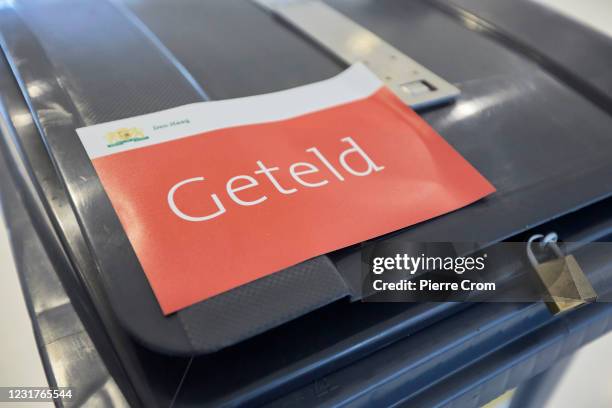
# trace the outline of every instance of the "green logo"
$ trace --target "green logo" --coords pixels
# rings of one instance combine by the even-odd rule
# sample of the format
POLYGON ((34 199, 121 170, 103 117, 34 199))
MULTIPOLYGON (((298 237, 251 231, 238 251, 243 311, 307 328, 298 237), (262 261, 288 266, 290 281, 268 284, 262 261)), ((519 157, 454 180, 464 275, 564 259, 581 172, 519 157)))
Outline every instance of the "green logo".
POLYGON ((135 142, 145 140, 150 138, 144 135, 142 130, 137 128, 121 128, 116 131, 107 133, 106 136, 107 143, 107 147, 113 147, 121 145, 125 143, 131 142, 135 142))

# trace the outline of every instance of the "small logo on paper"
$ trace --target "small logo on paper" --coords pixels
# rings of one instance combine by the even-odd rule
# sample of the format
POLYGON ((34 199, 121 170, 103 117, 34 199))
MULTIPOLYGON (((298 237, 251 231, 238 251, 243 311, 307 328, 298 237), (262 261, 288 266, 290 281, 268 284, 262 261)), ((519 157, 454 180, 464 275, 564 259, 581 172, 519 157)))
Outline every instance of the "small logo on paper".
POLYGON ((128 142, 135 142, 145 140, 150 138, 144 135, 143 131, 138 128, 121 128, 116 131, 112 132, 108 132, 106 135, 107 147, 113 147, 121 145, 128 142))

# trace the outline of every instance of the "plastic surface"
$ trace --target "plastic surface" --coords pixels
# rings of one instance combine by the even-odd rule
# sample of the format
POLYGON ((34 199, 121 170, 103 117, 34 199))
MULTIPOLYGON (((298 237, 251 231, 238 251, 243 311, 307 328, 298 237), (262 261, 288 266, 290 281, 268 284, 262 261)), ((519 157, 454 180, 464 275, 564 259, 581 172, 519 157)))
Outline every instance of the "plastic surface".
POLYGON ((210 101, 76 130, 109 197, 165 316, 247 284, 255 284, 256 280, 287 268, 285 280, 292 281, 289 269, 311 268, 299 284, 253 305, 264 317, 302 300, 302 294, 314 304, 336 299, 346 292, 328 290, 344 284, 332 266, 312 258, 386 234, 465 207, 494 192, 495 188, 363 64, 357 64, 328 80, 276 93, 219 101, 210 101), (122 138, 134 134, 140 135, 126 143, 122 138), (300 178, 305 166, 311 177, 300 178), (370 217, 374 214, 385 214, 384 218, 370 217))
MULTIPOLYGON (((358 4, 340 1, 331 4, 406 53, 462 88, 462 96, 458 103, 423 113, 423 117, 499 189, 497 194, 475 205, 399 233, 406 240, 496 241, 607 195, 612 188, 605 147, 612 144, 607 134, 612 118, 527 59, 467 29, 426 2, 405 4, 393 1, 358 4), (423 37, 429 41, 402 41, 397 39, 423 37), (568 122, 546 118, 580 118, 568 122), (543 202, 554 194, 556 200, 543 202)), ((129 12, 103 2, 55 2, 33 8, 26 2, 3 12, 5 45, 13 60, 29 62, 16 68, 37 114, 46 144, 68 190, 86 240, 95 255, 103 285, 118 318, 138 338, 157 349, 180 353, 209 352, 232 342, 197 342, 210 345, 206 348, 194 348, 180 321, 191 317, 164 319, 157 310, 154 298, 115 215, 73 132, 76 127, 199 100, 202 94, 144 31, 134 24, 129 12), (110 26, 123 45, 119 47, 105 34, 110 26), (128 284, 117 275, 134 277, 128 284), (96 20, 88 21, 88 13, 96 13, 96 20), (61 29, 44 23, 52 19, 61 29), (79 36, 78 44, 72 45, 73 37, 79 36), (137 47, 139 58, 132 55, 137 47), (147 70, 140 69, 144 60, 147 70)), ((234 2, 210 3, 189 2, 167 15, 164 2, 135 2, 134 12, 213 98, 237 96, 285 88, 323 78, 342 67, 251 3, 234 2), (284 64, 301 60, 299 73, 284 64), (213 38, 224 38, 224 47, 218 47, 213 38), (249 30, 249 44, 243 42, 244 30, 249 30), (192 42, 198 42, 198 52, 193 52, 192 42), (238 63, 248 57, 249 64, 238 63)), ((357 272, 358 252, 349 249, 333 255, 339 273, 351 284, 357 272)), ((281 322, 295 315, 288 305, 259 321, 263 332, 270 321, 281 322)), ((312 301, 309 309, 325 304, 325 300, 312 301)))
MULTIPOLYGON (((73 406, 90 404, 98 406, 128 407, 123 395, 108 371, 77 314, 71 301, 61 285, 53 265, 46 252, 39 235, 32 225, 32 220, 25 208, 14 185, 14 171, 7 165, 10 161, 3 153, 0 157, 0 194, 3 213, 9 230, 13 255, 32 322, 32 326, 49 384, 53 387, 72 387, 74 392, 70 401, 58 402, 58 406, 73 406)), ((0 131, 3 138, 8 136, 0 131)), ((0 150, 5 153, 3 146, 0 150)))
MULTIPOLYGON (((149 286, 136 281, 129 287, 114 287, 109 277, 114 273, 140 272, 114 216, 73 133, 76 124, 94 123, 201 99, 203 94, 193 87, 192 78, 214 99, 278 90, 328 77, 342 69, 333 59, 248 2, 185 2, 179 7, 167 2, 139 1, 129 5, 189 74, 190 78, 159 49, 131 20, 105 3, 55 1, 34 9, 28 1, 18 5, 19 20, 12 9, 1 9, 3 46, 13 57, 13 68, 36 115, 44 140, 65 183, 82 229, 62 229, 68 242, 75 242, 83 231, 83 246, 70 245, 71 254, 85 266, 86 252, 91 249, 103 278, 97 277, 97 269, 79 268, 79 272, 93 284, 80 289, 96 301, 96 310, 111 319, 114 310, 132 310, 109 336, 120 340, 126 330, 149 347, 118 341, 114 344, 131 381, 120 381, 120 387, 166 402, 172 399, 186 368, 190 367, 176 401, 177 406, 232 404, 266 402, 343 367, 409 335, 421 332, 421 344, 439 340, 449 346, 403 354, 405 365, 395 364, 379 378, 389 379, 437 355, 446 368, 423 366, 431 383, 399 383, 393 398, 384 382, 368 382, 370 365, 351 373, 362 389, 379 390, 398 401, 429 388, 431 401, 444 401, 497 377, 493 374, 483 381, 477 361, 489 355, 488 366, 523 380, 534 371, 511 368, 504 360, 507 354, 495 354, 502 343, 528 350, 514 361, 531 364, 541 355, 548 358, 539 363, 542 369, 559 354, 546 352, 547 336, 578 345, 581 335, 595 336, 608 328, 593 316, 607 317, 606 305, 587 306, 578 313, 587 320, 567 317, 560 325, 547 326, 550 317, 542 306, 436 304, 432 305, 336 303, 221 351, 192 359, 162 356, 149 348, 175 353, 194 353, 179 324, 160 325, 148 302, 149 286), (432 381, 463 367, 469 371, 437 389, 432 381), (473 325, 465 325, 461 317, 473 309, 473 325), (549 328, 531 337, 525 335, 540 327, 549 328), (476 333, 485 325, 490 331, 480 337, 476 333), (439 331, 441 320, 453 330, 439 331), (108 295, 112 308, 102 300, 108 295)), ((540 224, 606 197, 612 189, 612 170, 606 156, 612 142, 609 136, 611 117, 584 87, 568 86, 557 73, 521 49, 465 25, 465 21, 431 2, 376 1, 335 1, 329 3, 462 89, 462 98, 456 104, 421 113, 462 154, 498 187, 499 193, 491 199, 400 233, 406 240, 496 241, 540 224)), ((551 224, 564 239, 573 231, 586 239, 603 238, 611 223, 600 216, 611 211, 605 205, 573 222, 551 224)), ((329 255, 339 272, 350 285, 358 275, 359 255, 354 247, 329 255)), ((597 291, 609 287, 609 273, 602 269, 597 291)), ((582 61, 567 53, 561 66, 578 66, 582 61)), ((329 389, 319 382, 309 388, 311 392, 329 389)), ((491 389, 499 390, 510 383, 500 379, 491 389)), ((541 27, 549 32, 564 30, 566 26, 541 27)), ((211 351, 208 344, 197 352, 211 351)), ((551 50, 538 48, 545 56, 551 50)), ((53 205, 53 195, 45 197, 53 205)), ((53 168, 46 175, 53 179, 53 168)))
MULTIPOLYGON (((265 330, 347 294, 346 287, 333 270, 318 269, 327 275, 325 281, 306 280, 302 277, 310 272, 309 262, 325 265, 316 259, 290 269, 286 274, 282 272, 263 278, 259 285, 271 289, 256 291, 244 286, 221 295, 211 303, 210 309, 201 304, 196 311, 186 309, 168 319, 163 316, 115 214, 80 143, 66 143, 67 138, 74 138, 76 127, 157 110, 201 100, 203 93, 191 84, 189 77, 148 37, 149 33, 134 24, 130 14, 106 2, 69 2, 64 4, 71 12, 64 13, 59 1, 42 6, 26 3, 20 4, 16 9, 8 8, 1 10, 3 42, 21 85, 28 89, 27 95, 51 158, 69 195, 63 206, 73 205, 83 232, 61 229, 59 234, 67 234, 67 239, 79 240, 82 247, 98 248, 94 267, 102 268, 102 273, 80 266, 78 270, 84 280, 95 280, 94 287, 108 297, 116 316, 134 336, 151 347, 171 353, 188 354, 213 351, 265 330), (275 299, 286 290, 295 291, 298 302, 268 309, 270 314, 249 314, 250 304, 263 304, 268 299, 275 299), (42 23, 47 18, 66 18, 70 21, 85 21, 91 12, 96 14, 96 25, 87 23, 87 36, 81 36, 77 47, 71 47, 74 36, 84 29, 83 25, 66 23, 63 30, 57 30, 42 23), (198 327, 204 315, 216 322, 228 318, 219 312, 225 308, 223 297, 236 309, 235 320, 228 320, 226 326, 205 325, 217 329, 218 334, 209 330, 194 333, 193 328, 198 327), (115 47, 108 37, 101 34, 113 24, 120 28, 113 32, 125 47, 115 47), (115 63, 131 59, 130 41, 143 54, 131 65, 115 63), (316 291, 300 291, 305 281, 314 286, 316 291), (43 48, 35 35, 53 40, 43 48), (96 51, 83 65, 84 50, 96 51), (143 59, 148 61, 146 75, 142 75, 141 64, 143 59), (243 327, 243 332, 236 334, 236 327, 243 327), (126 79, 130 84, 130 90, 123 85, 126 79), (23 13, 29 21, 27 25, 22 18, 23 13), (127 270, 131 279, 125 281, 127 270), (30 31, 30 24, 38 33, 30 31), (106 63, 109 69, 101 69, 106 63)), ((86 249, 81 247, 74 256, 80 256, 86 249)))

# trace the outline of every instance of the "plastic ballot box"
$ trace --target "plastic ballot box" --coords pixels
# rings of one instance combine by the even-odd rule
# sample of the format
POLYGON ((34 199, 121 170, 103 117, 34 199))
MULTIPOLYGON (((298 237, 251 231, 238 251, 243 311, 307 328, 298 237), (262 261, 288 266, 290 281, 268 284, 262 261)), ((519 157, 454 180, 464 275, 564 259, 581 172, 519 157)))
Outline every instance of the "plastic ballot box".
POLYGON ((612 41, 528 0, 510 3, 501 0, 363 1, 161 1, 25 1, 0 4, 0 128, 5 169, 2 173, 3 204, 23 282, 50 382, 80 390, 82 401, 112 394, 112 405, 151 406, 358 406, 479 406, 526 381, 610 329, 611 252, 603 245, 610 235, 612 120, 612 41), (521 244, 490 267, 487 278, 499 286, 518 288, 545 269, 528 263, 527 241, 553 232, 566 244, 560 259, 572 256, 579 268, 566 271, 584 301, 553 311, 551 301, 475 302, 425 297, 408 301, 367 301, 363 291, 364 255, 369 247, 410 249, 416 243, 450 243, 477 251, 505 242, 521 244), (37 314, 53 297, 71 306, 37 314), (586 284, 596 293, 597 301, 581 292, 586 284), (341 82, 355 68, 366 74, 341 82), (559 47, 561 38, 572 38, 572 47, 559 47), (321 137, 334 127, 346 133, 321 137), (226 103, 250 104, 228 110, 226 103))

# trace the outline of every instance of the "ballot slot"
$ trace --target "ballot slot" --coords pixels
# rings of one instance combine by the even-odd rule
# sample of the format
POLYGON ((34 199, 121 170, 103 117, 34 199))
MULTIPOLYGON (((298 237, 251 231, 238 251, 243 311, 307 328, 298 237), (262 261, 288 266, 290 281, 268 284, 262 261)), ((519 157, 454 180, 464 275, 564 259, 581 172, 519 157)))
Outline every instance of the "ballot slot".
POLYGON ((456 98, 460 93, 459 89, 420 64, 373 33, 321 1, 315 0, 252 0, 257 4, 276 15, 330 52, 349 64, 360 62, 364 64, 373 72, 405 103, 414 109, 422 108, 449 102, 456 98))

